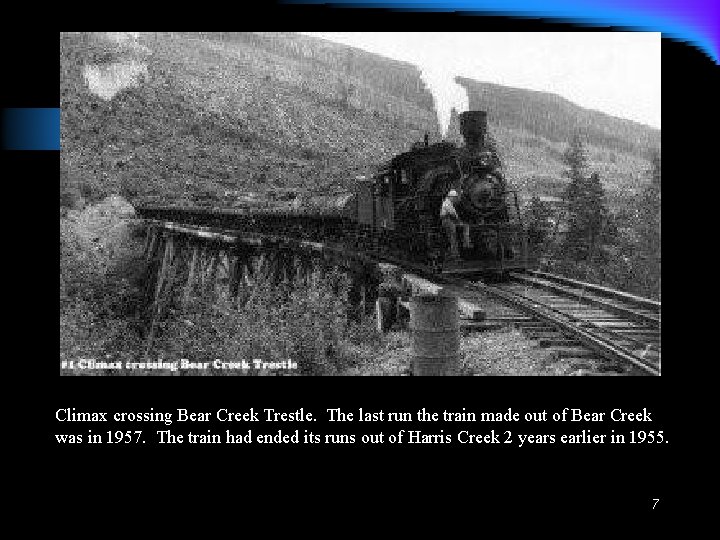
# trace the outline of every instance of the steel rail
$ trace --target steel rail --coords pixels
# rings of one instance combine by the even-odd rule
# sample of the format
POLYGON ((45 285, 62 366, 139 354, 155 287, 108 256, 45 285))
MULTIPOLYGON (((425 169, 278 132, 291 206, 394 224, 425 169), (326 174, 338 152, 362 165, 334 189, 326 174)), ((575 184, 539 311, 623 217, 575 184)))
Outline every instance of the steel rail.
POLYGON ((479 282, 474 282, 437 274, 425 266, 409 263, 381 253, 358 252, 336 245, 305 241, 288 237, 228 229, 220 229, 203 226, 190 226, 168 221, 148 219, 147 221, 166 229, 182 233, 202 236, 215 234, 223 241, 230 241, 229 236, 240 242, 240 234, 249 240, 288 243, 315 250, 334 252, 343 255, 350 255, 360 260, 378 263, 383 262, 393 264, 408 271, 423 274, 437 283, 454 285, 470 293, 474 291, 482 292, 548 323, 562 331, 573 336, 590 349, 604 357, 622 363, 631 364, 646 373, 660 375, 659 365, 654 365, 608 339, 585 330, 583 326, 592 324, 514 292, 505 290, 479 282))
POLYGON ((632 319, 638 322, 655 326, 659 326, 660 322, 658 316, 645 314, 624 306, 615 304, 606 300, 592 296, 588 296, 583 293, 571 290, 559 285, 547 282, 543 282, 541 279, 529 277, 513 272, 510 277, 520 283, 524 283, 550 291, 559 293, 564 296, 579 299, 586 303, 598 306, 604 309, 632 319))
MULTIPOLYGON (((515 308, 528 313, 575 337, 588 348, 607 359, 626 364, 630 364, 651 375, 660 375, 659 367, 608 339, 585 330, 584 326, 594 326, 594 324, 584 320, 562 312, 544 304, 510 291, 506 291, 490 285, 432 273, 429 269, 406 264, 402 261, 387 257, 382 257, 386 261, 404 267, 437 283, 451 285, 471 293, 467 298, 472 298, 472 290, 475 289, 494 297, 515 308)), ((600 327, 596 327, 600 332, 612 333, 600 327)), ((622 336, 617 340, 630 341, 622 336)))
MULTIPOLYGON (((511 306, 529 313, 568 334, 576 338, 587 347, 604 357, 621 363, 630 364, 651 375, 660 375, 659 367, 619 345, 609 339, 586 330, 587 321, 571 316, 551 307, 513 292, 504 290, 484 283, 461 281, 456 283, 469 289, 476 289, 502 301, 511 306)), ((455 281, 443 277, 440 280, 449 281, 455 281)))
POLYGON ((538 277, 595 292, 599 294, 627 302, 652 311, 660 311, 661 307, 661 302, 631 294, 595 284, 585 282, 545 272, 534 270, 526 270, 527 273, 538 277))

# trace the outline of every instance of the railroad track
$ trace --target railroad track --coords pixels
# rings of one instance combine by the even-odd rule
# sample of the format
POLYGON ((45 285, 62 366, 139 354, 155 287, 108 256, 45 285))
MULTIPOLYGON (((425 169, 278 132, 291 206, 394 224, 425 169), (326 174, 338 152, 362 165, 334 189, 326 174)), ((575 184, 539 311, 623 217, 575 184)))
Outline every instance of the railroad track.
MULTIPOLYGON (((497 285, 433 274, 429 269, 376 253, 352 252, 358 260, 389 263, 449 290, 462 299, 480 304, 488 297, 499 300, 517 312, 516 316, 505 317, 503 322, 510 322, 538 341, 542 346, 551 348, 559 358, 576 359, 598 359, 611 369, 660 376, 660 303, 596 285, 538 271, 531 271, 511 273, 509 281, 497 285)), ((216 236, 224 241, 234 243, 240 236, 253 243, 286 241, 301 249, 351 255, 350 251, 339 245, 304 241, 272 235, 172 222, 147 220, 168 229, 200 236, 216 236)))
POLYGON ((517 326, 543 346, 552 348, 558 358, 583 360, 592 359, 603 361, 605 368, 615 371, 660 375, 660 331, 661 303, 596 285, 538 271, 528 271, 521 273, 511 273, 508 282, 499 284, 455 280, 454 285, 466 289, 471 297, 473 291, 481 291, 530 317, 507 317, 506 320, 517 326))

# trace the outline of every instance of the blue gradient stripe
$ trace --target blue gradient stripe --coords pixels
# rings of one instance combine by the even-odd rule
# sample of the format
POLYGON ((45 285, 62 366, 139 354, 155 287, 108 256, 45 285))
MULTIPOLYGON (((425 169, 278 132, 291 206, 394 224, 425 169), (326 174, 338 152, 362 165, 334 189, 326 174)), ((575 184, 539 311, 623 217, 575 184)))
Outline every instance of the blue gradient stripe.
POLYGON ((2 150, 44 150, 56 151, 60 150, 60 108, 7 108, 2 110, 2 150))
POLYGON ((479 15, 507 16, 520 18, 537 17, 559 22, 570 22, 588 26, 610 26, 636 31, 662 32, 664 36, 675 40, 687 42, 699 49, 716 63, 720 65, 720 2, 716 0, 497 0, 462 0, 428 1, 396 0, 391 1, 367 0, 360 2, 353 0, 336 0, 332 2, 317 0, 284 0, 290 4, 321 4, 338 7, 367 8, 386 8, 396 10, 442 12, 453 11, 479 15))

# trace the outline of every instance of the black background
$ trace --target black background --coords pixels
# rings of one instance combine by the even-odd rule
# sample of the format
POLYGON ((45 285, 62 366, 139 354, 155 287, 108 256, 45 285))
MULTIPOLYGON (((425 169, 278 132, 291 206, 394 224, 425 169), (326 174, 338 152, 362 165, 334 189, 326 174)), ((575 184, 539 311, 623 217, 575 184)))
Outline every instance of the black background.
MULTIPOLYGON (((704 54, 685 44, 662 39, 665 203, 664 207, 663 377, 468 378, 136 377, 59 377, 57 305, 57 201, 59 154, 50 152, 3 152, 7 223, 15 232, 5 237, 9 291, 21 293, 12 306, 6 363, 17 374, 5 376, 14 400, 8 407, 24 420, 22 439, 41 454, 32 467, 41 472, 40 502, 49 506, 80 493, 87 499, 129 488, 135 501, 209 501, 225 486, 231 495, 224 503, 239 513, 251 512, 250 503, 284 504, 287 511, 307 503, 313 517, 347 515, 347 522, 360 524, 387 514, 417 522, 442 520, 446 532, 473 517, 471 525, 482 526, 503 510, 521 520, 527 511, 539 510, 551 518, 579 516, 595 524, 600 516, 632 515, 655 521, 673 509, 692 507, 699 495, 688 487, 703 470, 689 455, 703 437, 692 418, 703 413, 696 382, 712 357, 702 339, 687 339, 698 331, 685 287, 702 273, 705 242, 689 231, 701 230, 694 201, 701 198, 690 181, 708 175, 697 157, 717 87, 718 68, 704 54), (650 409, 654 424, 601 424, 475 425, 474 431, 553 432, 663 430, 668 444, 515 446, 511 445, 252 445, 90 445, 62 446, 55 443, 55 432, 105 432, 109 429, 168 429, 161 425, 62 425, 55 421, 55 410, 71 407, 81 411, 173 411, 178 408, 200 411, 262 409, 293 411, 301 407, 322 419, 327 408, 397 411, 441 410, 496 411, 556 411, 566 407, 594 411, 650 409), (661 506, 651 512, 652 498, 661 498, 661 506)), ((272 6, 270 11, 239 16, 229 29, 277 31, 318 30, 346 31, 606 31, 538 21, 456 15, 272 6)), ((23 33, 22 50, 6 41, 7 50, 18 51, 6 60, 2 106, 58 106, 58 30, 39 30, 30 37, 23 33)), ((320 420, 312 424, 250 425, 257 433, 309 429, 322 433, 394 432, 399 428, 452 433, 454 425, 326 424, 320 420)), ((245 431, 245 425, 174 424, 168 428, 178 432, 231 429, 245 431)), ((229 18, 200 16, 194 28, 215 29, 229 18)), ((5 41, 19 38, 6 32, 5 41)))

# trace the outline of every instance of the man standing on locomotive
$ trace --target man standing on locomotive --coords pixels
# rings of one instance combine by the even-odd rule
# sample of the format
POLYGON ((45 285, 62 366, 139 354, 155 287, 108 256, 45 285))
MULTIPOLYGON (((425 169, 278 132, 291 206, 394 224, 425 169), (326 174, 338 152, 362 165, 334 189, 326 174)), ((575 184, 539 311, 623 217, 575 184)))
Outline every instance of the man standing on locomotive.
POLYGON ((455 205, 459 198, 458 192, 452 188, 448 193, 441 206, 440 215, 441 221, 449 237, 451 253, 451 258, 459 259, 460 257, 457 239, 457 227, 460 226, 463 228, 464 236, 464 244, 466 248, 471 248, 470 232, 470 228, 469 224, 461 222, 456 210, 455 205))

